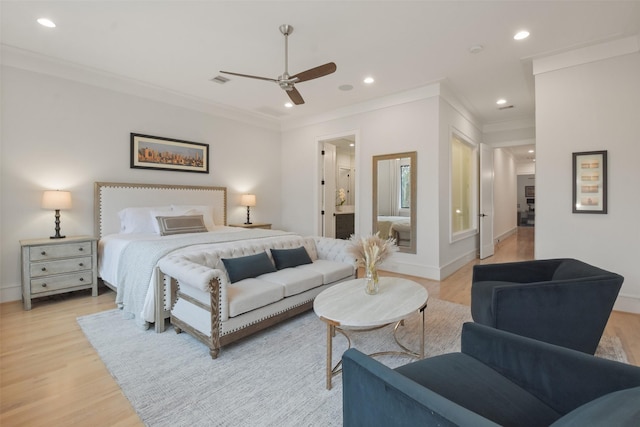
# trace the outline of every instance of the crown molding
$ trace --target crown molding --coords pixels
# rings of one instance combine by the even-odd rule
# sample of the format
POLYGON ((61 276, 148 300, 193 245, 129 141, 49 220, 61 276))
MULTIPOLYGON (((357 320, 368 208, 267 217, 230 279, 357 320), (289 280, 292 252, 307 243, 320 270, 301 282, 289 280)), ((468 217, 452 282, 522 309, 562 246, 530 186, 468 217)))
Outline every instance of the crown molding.
POLYGON ((299 118, 283 119, 281 123, 281 130, 286 131, 330 121, 377 110, 430 98, 441 95, 441 88, 440 83, 434 83, 422 87, 378 98, 320 114, 299 118))
POLYGON ((0 56, 2 65, 81 83, 160 102, 236 121, 266 129, 276 131, 280 131, 280 125, 278 120, 217 104, 201 98, 186 96, 164 88, 110 73, 18 48, 4 44, 0 44, 0 56))
POLYGON ((533 74, 536 75, 544 73, 603 60, 619 56, 640 52, 640 35, 628 37, 577 49, 567 52, 536 59, 533 60, 533 74))

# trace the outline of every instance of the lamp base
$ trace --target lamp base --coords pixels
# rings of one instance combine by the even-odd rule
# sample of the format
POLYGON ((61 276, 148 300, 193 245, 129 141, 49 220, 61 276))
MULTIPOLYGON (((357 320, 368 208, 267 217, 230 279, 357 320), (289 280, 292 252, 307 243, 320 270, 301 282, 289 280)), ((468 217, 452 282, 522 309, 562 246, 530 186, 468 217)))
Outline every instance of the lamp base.
POLYGON ((50 239, 59 239, 64 238, 67 236, 60 235, 60 210, 56 209, 58 210, 55 210, 55 234, 54 236, 50 236, 50 239))
POLYGON ((251 207, 247 206, 247 221, 243 224, 247 225, 251 225, 252 223, 250 221, 250 208, 251 207))

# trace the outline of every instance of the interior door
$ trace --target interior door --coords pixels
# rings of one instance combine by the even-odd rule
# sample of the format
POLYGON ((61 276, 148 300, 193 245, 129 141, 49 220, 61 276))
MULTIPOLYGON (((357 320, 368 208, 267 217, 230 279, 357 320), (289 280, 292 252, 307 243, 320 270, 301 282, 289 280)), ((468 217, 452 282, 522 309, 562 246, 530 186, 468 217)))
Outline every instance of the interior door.
POLYGON ((493 222, 494 217, 493 210, 493 180, 494 176, 493 167, 493 150, 488 144, 480 143, 480 198, 479 214, 480 244, 480 259, 484 259, 493 255, 494 253, 493 222))
POLYGON ((323 159, 323 183, 322 187, 323 195, 323 204, 322 209, 324 213, 323 218, 323 236, 328 237, 335 238, 335 216, 336 194, 336 147, 332 144, 324 143, 322 148, 324 152, 323 159))

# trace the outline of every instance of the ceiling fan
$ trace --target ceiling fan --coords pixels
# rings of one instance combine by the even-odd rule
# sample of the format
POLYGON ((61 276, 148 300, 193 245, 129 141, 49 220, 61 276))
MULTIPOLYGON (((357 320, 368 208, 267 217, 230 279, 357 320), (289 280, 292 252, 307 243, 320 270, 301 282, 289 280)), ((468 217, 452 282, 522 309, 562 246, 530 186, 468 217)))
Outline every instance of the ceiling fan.
POLYGON ((290 76, 288 72, 288 37, 293 31, 293 26, 284 24, 279 27, 280 32, 285 36, 285 69, 283 74, 276 79, 250 75, 224 71, 220 71, 221 73, 243 77, 269 81, 277 83, 287 94, 293 103, 297 105, 304 104, 304 100, 301 95, 295 87, 295 83, 299 83, 325 76, 336 71, 336 64, 332 62, 312 68, 294 75, 290 76))

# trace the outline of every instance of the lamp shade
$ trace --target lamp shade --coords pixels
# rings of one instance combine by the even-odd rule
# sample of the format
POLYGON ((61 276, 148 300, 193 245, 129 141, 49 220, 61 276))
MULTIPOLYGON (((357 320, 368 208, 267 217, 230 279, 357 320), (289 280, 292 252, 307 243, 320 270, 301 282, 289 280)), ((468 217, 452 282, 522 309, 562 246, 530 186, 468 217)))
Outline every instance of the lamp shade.
POLYGON ((244 206, 251 207, 256 206, 256 196, 252 194, 245 194, 241 196, 241 205, 244 206))
POLYGON ((70 209, 72 205, 71 198, 71 193, 67 191, 51 190, 53 191, 44 191, 42 199, 42 208, 44 209, 57 210, 70 209))

